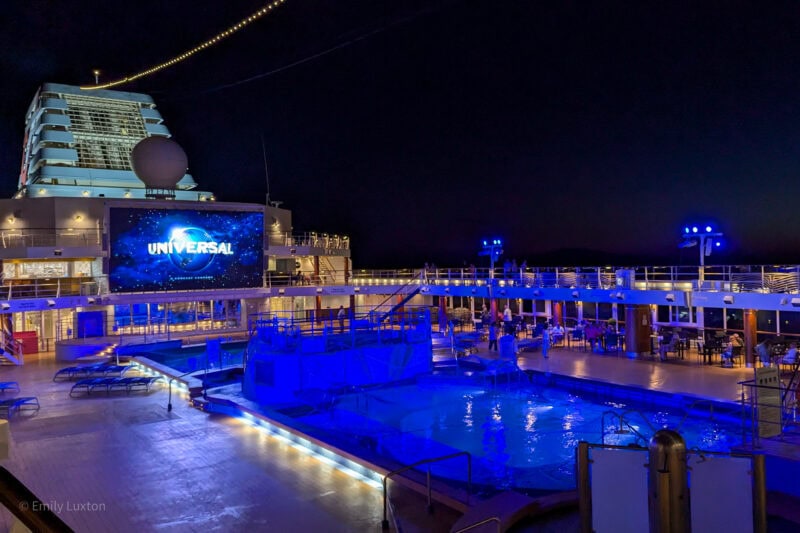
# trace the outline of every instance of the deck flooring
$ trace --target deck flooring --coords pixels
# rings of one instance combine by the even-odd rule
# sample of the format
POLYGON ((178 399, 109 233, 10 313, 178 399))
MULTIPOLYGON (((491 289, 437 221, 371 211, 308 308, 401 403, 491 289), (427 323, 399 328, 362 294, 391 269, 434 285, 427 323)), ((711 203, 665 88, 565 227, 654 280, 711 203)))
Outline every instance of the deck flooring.
MULTIPOLYGON (((190 407, 185 400, 173 398, 174 411, 168 413, 166 386, 157 386, 148 393, 99 395, 77 398, 68 397, 71 382, 52 383, 54 371, 67 365, 55 362, 51 353, 27 358, 24 367, 0 367, 0 381, 19 381, 22 396, 38 396, 42 408, 33 416, 12 418, 10 456, 2 463, 77 531, 233 531, 247 526, 257 531, 323 531, 327 532, 378 531, 382 517, 382 491, 354 479, 237 420, 207 414, 190 407)), ((522 368, 725 401, 739 400, 739 381, 753 378, 753 369, 744 367, 729 369, 699 364, 695 353, 677 361, 632 360, 622 355, 603 355, 556 347, 545 360, 540 352, 524 353, 518 362, 522 368)), ((14 520, 4 509, 0 513, 0 527, 9 528, 14 520)), ((479 346, 479 356, 492 357, 484 343, 479 346)))

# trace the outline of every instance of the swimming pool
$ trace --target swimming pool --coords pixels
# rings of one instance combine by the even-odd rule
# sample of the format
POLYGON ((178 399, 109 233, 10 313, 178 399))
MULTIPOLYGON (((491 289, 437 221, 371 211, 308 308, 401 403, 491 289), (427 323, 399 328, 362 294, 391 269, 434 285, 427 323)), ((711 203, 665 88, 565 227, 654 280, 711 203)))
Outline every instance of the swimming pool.
POLYGON ((143 350, 136 353, 137 356, 141 356, 174 369, 181 374, 198 370, 223 368, 242 364, 244 351, 247 345, 247 341, 234 341, 220 344, 219 353, 209 353, 206 344, 183 347, 152 349, 143 350))
MULTIPOLYGON (((591 400, 588 395, 557 388, 524 384, 499 387, 446 383, 424 380, 415 384, 363 391, 341 396, 332 411, 297 417, 298 421, 315 431, 348 437, 355 444, 404 464, 466 450, 472 455, 472 483, 493 489, 567 490, 575 488, 575 449, 579 441, 623 445, 646 445, 655 431, 664 427, 680 430, 688 449, 727 451, 740 441, 741 427, 737 419, 715 416, 687 416, 681 407, 660 407, 636 405, 629 400, 591 400)), ((461 482, 466 480, 466 460, 457 458, 433 464, 431 471, 433 475, 461 482)))

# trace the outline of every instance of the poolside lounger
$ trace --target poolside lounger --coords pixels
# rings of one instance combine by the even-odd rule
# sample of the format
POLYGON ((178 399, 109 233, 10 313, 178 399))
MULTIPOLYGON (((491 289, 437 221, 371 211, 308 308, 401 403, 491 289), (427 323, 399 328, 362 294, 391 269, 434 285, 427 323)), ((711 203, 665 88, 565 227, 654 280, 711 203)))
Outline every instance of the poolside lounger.
POLYGON ((123 380, 129 380, 128 385, 128 392, 145 390, 145 392, 149 392, 150 387, 158 381, 163 380, 162 376, 146 376, 140 377, 123 378, 123 380))
POLYGON ((149 377, 101 377, 83 379, 74 384, 70 391, 70 397, 76 397, 84 393, 88 396, 98 389, 103 390, 108 394, 114 391, 123 391, 127 393, 134 391, 149 391, 150 387, 157 381, 163 378, 160 376, 151 376, 149 377))
POLYGON ((108 366, 106 363, 96 363, 94 364, 66 367, 57 371, 53 378, 54 382, 61 380, 71 380, 80 377, 87 377, 96 372, 102 372, 101 368, 108 366))
POLYGON ((18 392, 20 391, 20 388, 18 382, 14 381, 10 381, 8 382, 0 382, 0 392, 4 392, 8 390, 12 390, 18 392))
POLYGON ((14 413, 19 413, 22 411, 37 411, 41 408, 37 397, 17 397, 3 400, 0 400, 0 415, 5 415, 7 419, 12 417, 14 413))
POLYGON ((91 395, 94 390, 98 388, 103 389, 108 394, 112 385, 121 378, 87 378, 79 381, 73 385, 69 393, 70 397, 74 397, 79 393, 84 392, 88 395, 91 395))
POLYGON ((125 365, 107 365, 101 368, 100 368, 95 371, 97 373, 101 373, 107 377, 117 376, 115 377, 123 377, 123 375, 133 367, 125 365))

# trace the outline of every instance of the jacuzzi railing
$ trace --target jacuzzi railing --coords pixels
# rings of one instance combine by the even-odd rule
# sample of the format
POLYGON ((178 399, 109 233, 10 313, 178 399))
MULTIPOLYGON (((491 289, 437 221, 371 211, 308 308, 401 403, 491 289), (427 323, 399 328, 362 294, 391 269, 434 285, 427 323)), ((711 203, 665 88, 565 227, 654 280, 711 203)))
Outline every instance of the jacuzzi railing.
POLYGON ((492 523, 493 522, 497 524, 497 530, 498 532, 502 531, 502 522, 499 516, 493 516, 488 518, 487 518, 469 525, 454 532, 455 533, 464 533, 486 524, 492 523))
POLYGON ((632 425, 629 414, 637 414, 644 423, 651 431, 653 434, 657 431, 650 423, 644 415, 638 411, 630 410, 620 413, 613 410, 609 410, 602 413, 601 420, 601 443, 605 445, 605 441, 606 435, 615 434, 614 431, 606 432, 606 416, 608 415, 612 421, 615 417, 618 422, 618 434, 629 434, 634 436, 639 440, 646 444, 649 439, 636 428, 632 425))
MULTIPOLYGON (((389 478, 406 471, 422 465, 435 463, 461 456, 467 456, 467 493, 469 496, 471 483, 472 465, 471 453, 464 451, 433 458, 424 459, 389 472, 383 476, 382 482, 383 490, 383 511, 382 530, 389 530, 388 511, 387 482, 389 478)), ((432 505, 432 490, 430 466, 429 465, 426 475, 427 499, 427 506, 430 511, 432 505)))

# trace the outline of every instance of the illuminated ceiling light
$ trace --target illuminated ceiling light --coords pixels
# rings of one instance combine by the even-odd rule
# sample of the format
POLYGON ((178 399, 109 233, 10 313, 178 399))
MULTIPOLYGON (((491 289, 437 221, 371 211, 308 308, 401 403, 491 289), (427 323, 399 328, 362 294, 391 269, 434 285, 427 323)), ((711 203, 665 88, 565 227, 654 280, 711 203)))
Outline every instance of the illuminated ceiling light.
POLYGON ((40 188, 38 192, 41 196, 42 195, 46 193, 46 190, 43 188, 40 188))
POLYGON ((77 221, 81 221, 83 218, 83 216, 79 214, 77 214, 74 216, 74 220, 77 221))
POLYGON ((86 197, 90 196, 88 195, 90 194, 88 190, 83 190, 82 192, 82 196, 86 197))
POLYGON ((131 192, 129 191, 125 191, 124 195, 126 198, 130 198, 131 196, 131 192))
POLYGON ((7 221, 11 224, 14 224, 16 222, 16 218, 12 215, 12 216, 7 217, 7 221))
POLYGON ((698 228, 696 226, 692 227, 692 233, 697 233, 698 232, 698 228))
POLYGON ((706 226, 705 231, 708 233, 710 233, 712 230, 711 226, 706 226))

